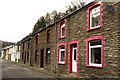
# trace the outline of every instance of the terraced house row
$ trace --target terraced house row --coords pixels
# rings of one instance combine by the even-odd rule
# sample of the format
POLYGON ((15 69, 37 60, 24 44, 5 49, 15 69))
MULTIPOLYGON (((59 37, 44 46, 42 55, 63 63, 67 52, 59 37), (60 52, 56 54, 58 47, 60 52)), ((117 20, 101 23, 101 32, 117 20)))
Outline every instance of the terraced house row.
POLYGON ((21 40, 21 63, 27 64, 31 66, 36 67, 42 68, 51 72, 55 72, 65 74, 82 78, 86 78, 94 76, 97 77, 105 77, 109 78, 113 77, 119 77, 120 71, 120 23, 120 10, 119 5, 120 7, 120 2, 92 2, 75 11, 61 19, 49 25, 43 29, 41 31, 40 29, 34 33, 32 33, 21 40))

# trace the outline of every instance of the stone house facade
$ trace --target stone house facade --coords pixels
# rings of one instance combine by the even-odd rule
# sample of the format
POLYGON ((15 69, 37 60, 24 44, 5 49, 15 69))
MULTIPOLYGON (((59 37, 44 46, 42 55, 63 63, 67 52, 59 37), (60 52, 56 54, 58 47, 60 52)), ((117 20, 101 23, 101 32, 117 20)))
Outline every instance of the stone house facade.
MULTIPOLYGON (((30 54, 32 50, 31 49, 32 44, 31 43, 31 39, 30 35, 28 35, 20 41, 20 62, 23 62, 25 64, 29 64, 30 66, 30 61, 33 61, 31 60, 30 59, 30 54), (30 52, 30 50, 31 50, 31 51, 30 52)), ((31 57, 31 59, 32 59, 32 58, 31 57)))
POLYGON ((15 54, 16 52, 15 58, 15 62, 20 62, 20 44, 21 43, 17 42, 16 46, 16 50, 15 54))
POLYGON ((28 64, 29 64, 34 67, 38 67, 41 68, 54 72, 65 74, 82 78, 97 77, 108 78, 114 77, 118 77, 120 73, 120 40, 120 27, 119 23, 120 17, 119 19, 120 13, 119 9, 120 3, 120 2, 92 2, 77 10, 56 22, 43 29, 29 35, 23 39, 21 41, 21 62, 26 63, 26 58, 30 57, 29 58, 28 64), (28 47, 28 43, 30 47, 29 49, 28 47), (29 51, 29 56, 27 54, 29 51))

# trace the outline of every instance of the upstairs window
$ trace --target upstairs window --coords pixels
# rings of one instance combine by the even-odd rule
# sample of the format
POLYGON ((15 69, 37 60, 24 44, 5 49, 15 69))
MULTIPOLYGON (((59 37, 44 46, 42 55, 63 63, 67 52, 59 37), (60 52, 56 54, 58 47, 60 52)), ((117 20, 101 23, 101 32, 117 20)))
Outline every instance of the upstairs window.
POLYGON ((49 63, 50 63, 51 56, 50 49, 51 48, 47 48, 46 51, 46 62, 49 63))
POLYGON ((30 40, 28 40, 28 51, 30 48, 30 40))
POLYGON ((66 50, 66 44, 64 42, 62 45, 61 43, 58 47, 58 63, 61 64, 65 64, 65 60, 66 50))
POLYGON ((63 21, 59 23, 59 27, 58 32, 59 38, 64 38, 66 35, 66 20, 63 21))
POLYGON ((65 36, 65 24, 64 22, 61 26, 61 38, 65 36))
POLYGON ((36 40, 35 44, 38 45, 38 35, 39 35, 38 33, 35 37, 35 42, 36 40))
POLYGON ((103 11, 102 7, 102 3, 97 3, 93 5, 88 8, 88 12, 87 21, 87 29, 88 31, 94 29, 102 27, 103 23, 102 25, 103 18, 102 20, 102 9, 103 11))
POLYGON ((47 42, 50 42, 50 29, 48 29, 47 32, 47 42))
POLYGON ((100 27, 100 6, 98 6, 94 8, 90 11, 90 29, 91 29, 95 28, 100 27))
POLYGON ((17 47, 17 51, 20 51, 20 45, 18 43, 17 47))
POLYGON ((25 43, 23 41, 22 45, 24 51, 24 49, 25 43))

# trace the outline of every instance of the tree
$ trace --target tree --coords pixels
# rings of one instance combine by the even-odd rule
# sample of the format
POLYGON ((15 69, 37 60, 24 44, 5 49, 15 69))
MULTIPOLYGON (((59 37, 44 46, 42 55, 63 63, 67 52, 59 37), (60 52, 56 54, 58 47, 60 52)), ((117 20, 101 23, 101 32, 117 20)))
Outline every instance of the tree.
POLYGON ((39 18, 37 25, 38 23, 39 28, 43 28, 46 27, 46 22, 44 17, 42 17, 44 16, 40 17, 40 20, 39 18))
POLYGON ((46 15, 45 16, 41 16, 38 20, 33 29, 33 32, 35 32, 39 30, 39 29, 43 29, 44 27, 48 26, 58 20, 69 14, 74 11, 84 6, 85 5, 85 1, 81 0, 75 0, 71 1, 69 5, 65 6, 67 9, 65 12, 58 12, 55 10, 51 12, 53 13, 46 13, 46 15))
POLYGON ((50 17, 51 19, 51 23, 54 23, 55 21, 55 19, 57 15, 57 11, 55 10, 51 13, 50 17))
POLYGON ((42 28, 46 27, 46 22, 44 17, 43 16, 39 18, 37 22, 34 26, 33 31, 33 33, 39 30, 40 29, 44 29, 42 28))
POLYGON ((50 14, 48 13, 46 13, 45 17, 44 17, 46 22, 46 26, 50 25, 50 19, 51 21, 50 16, 50 14))
POLYGON ((74 0, 72 1, 71 1, 69 5, 65 6, 68 10, 69 14, 70 13, 84 6, 85 5, 85 1, 81 0, 74 0))

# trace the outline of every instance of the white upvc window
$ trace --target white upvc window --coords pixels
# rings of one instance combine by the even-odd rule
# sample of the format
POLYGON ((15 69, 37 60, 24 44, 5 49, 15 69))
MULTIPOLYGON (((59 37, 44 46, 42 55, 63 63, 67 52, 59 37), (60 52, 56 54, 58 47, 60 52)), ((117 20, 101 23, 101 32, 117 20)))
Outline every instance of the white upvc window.
POLYGON ((65 24, 64 22, 61 26, 61 38, 64 37, 65 37, 65 24))
POLYGON ((92 29, 100 27, 100 6, 98 6, 90 10, 90 29, 92 29))
POLYGON ((89 65, 91 66, 95 66, 98 67, 96 66, 102 67, 102 58, 100 57, 102 57, 101 53, 102 45, 101 40, 92 40, 94 41, 90 41, 89 44, 89 65))
POLYGON ((65 46, 60 46, 59 55, 59 62, 60 64, 64 64, 65 62, 64 58, 65 60, 65 46))

